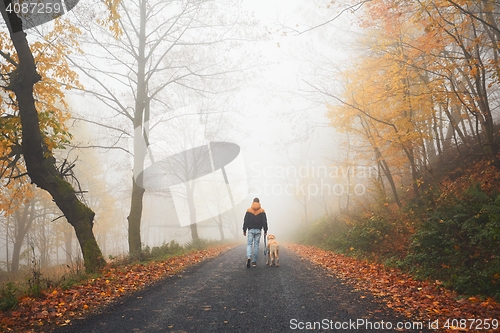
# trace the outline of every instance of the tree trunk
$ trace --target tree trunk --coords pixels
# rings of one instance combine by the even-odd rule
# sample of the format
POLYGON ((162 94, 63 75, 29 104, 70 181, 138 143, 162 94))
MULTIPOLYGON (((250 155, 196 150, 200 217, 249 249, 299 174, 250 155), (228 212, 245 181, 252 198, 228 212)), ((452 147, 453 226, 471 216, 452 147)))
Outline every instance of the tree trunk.
POLYGON ((132 189, 131 202, 129 216, 127 217, 128 223, 128 233, 129 255, 132 259, 141 260, 142 258, 142 244, 140 232, 143 206, 143 199, 145 191, 142 185, 142 173, 144 169, 144 160, 146 155, 146 151, 142 144, 144 142, 144 128, 142 122, 142 114, 144 113, 136 111, 134 122, 135 123, 134 138, 134 159, 132 185, 132 189))
POLYGON ((132 191, 130 212, 127 218, 128 222, 128 230, 129 256, 134 259, 142 260, 142 246, 140 230, 141 224, 143 205, 143 198, 145 190, 142 186, 142 180, 141 175, 144 170, 144 161, 149 140, 147 134, 149 131, 149 108, 145 109, 149 104, 147 96, 147 86, 145 78, 145 71, 146 61, 145 52, 146 30, 146 1, 139 1, 140 15, 140 20, 138 54, 136 55, 137 65, 137 94, 135 102, 134 119, 133 117, 134 134, 133 138, 134 142, 134 157, 133 174, 134 174, 132 191))
POLYGON ((218 222, 219 232, 221 237, 221 241, 224 241, 225 239, 223 228, 223 222, 221 214, 220 213, 218 217, 219 219, 219 224, 218 222))
POLYGON ((195 242, 199 240, 199 236, 198 234, 196 222, 195 224, 191 224, 190 227, 192 238, 193 242, 195 242))
POLYGON ((186 183, 187 193, 187 198, 190 215, 190 228, 193 242, 195 242, 199 240, 199 238, 196 221, 197 223, 196 210, 196 209, 194 201, 194 194, 195 180, 189 181, 191 182, 186 183))
POLYGON ((379 160, 381 164, 380 165, 382 166, 382 170, 384 173, 390 185, 394 200, 398 206, 398 207, 402 207, 402 204, 399 198, 399 196, 397 190, 396 185, 391 173, 390 168, 386 161, 383 157, 378 147, 374 147, 375 152, 377 160, 379 160))
POLYGON ((393 194, 394 200, 398 206, 398 207, 402 208, 402 204, 399 198, 397 191, 396 185, 391 172, 390 168, 382 154, 382 153, 378 146, 376 145, 373 134, 371 133, 370 126, 369 122, 363 122, 363 119, 360 117, 358 118, 362 121, 361 124, 368 138, 368 140, 374 151, 376 160, 379 164, 390 185, 393 194))
POLYGON ((17 235, 16 235, 12 253, 11 267, 11 271, 14 275, 15 274, 17 273, 19 269, 20 255, 21 248, 24 238, 19 234, 17 235))
POLYGON ((72 244, 73 236, 70 229, 66 231, 64 231, 64 235, 65 239, 64 243, 65 251, 66 265, 70 266, 71 265, 73 264, 72 247, 72 244))
POLYGON ((9 0, 5 0, 2 5, 1 11, 5 21, 9 28, 11 38, 19 59, 17 67, 10 77, 10 82, 7 89, 14 92, 18 104, 22 130, 22 149, 28 173, 33 183, 50 193, 54 201, 66 217, 68 221, 74 228, 82 250, 86 271, 95 272, 103 267, 105 263, 98 245, 92 232, 94 212, 79 200, 72 185, 67 182, 55 167, 55 159, 44 143, 40 129, 38 115, 33 94, 34 86, 41 78, 37 72, 33 56, 29 47, 25 34, 22 30, 22 22, 14 12, 7 13, 4 6, 13 3, 9 0))
POLYGON ((34 199, 28 203, 24 204, 22 213, 18 210, 14 212, 15 230, 16 230, 12 255, 11 268, 11 273, 17 273, 19 268, 20 256, 21 249, 26 235, 31 227, 33 220, 33 214, 28 217, 30 208, 34 206, 34 199))
POLYGON ((412 179, 412 186, 415 197, 417 198, 420 196, 419 189, 418 180, 419 182, 419 175, 415 161, 414 155, 412 150, 411 149, 413 148, 407 148, 405 145, 401 144, 402 149, 404 152, 409 162, 412 179))
POLYGON ((8 247, 9 241, 9 217, 7 217, 6 222, 6 226, 5 241, 6 247, 5 245, 6 253, 6 264, 7 272, 10 272, 9 255, 9 245, 8 247))
POLYGON ((142 256, 142 249, 140 229, 141 227, 141 219, 143 207, 143 197, 145 191, 143 187, 139 186, 134 177, 133 182, 133 187, 132 191, 130 213, 127 218, 128 222, 128 230, 129 252, 130 257, 134 259, 140 260, 142 256))
MULTIPOLYGON (((48 234, 46 229, 47 215, 47 208, 45 204, 43 208, 43 213, 39 216, 41 227, 39 227, 38 238, 34 244, 38 244, 38 249, 40 253, 40 268, 50 267, 50 254, 49 254, 51 246, 52 234, 48 234)), ((32 213, 31 215, 34 221, 34 206, 33 204, 32 213)))

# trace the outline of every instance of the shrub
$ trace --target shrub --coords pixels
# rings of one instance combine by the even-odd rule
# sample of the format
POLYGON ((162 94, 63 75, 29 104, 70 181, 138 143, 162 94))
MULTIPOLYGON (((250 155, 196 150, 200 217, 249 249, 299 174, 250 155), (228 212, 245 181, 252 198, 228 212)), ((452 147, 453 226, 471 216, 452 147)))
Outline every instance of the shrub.
POLYGON ((345 222, 340 219, 339 216, 333 215, 335 216, 326 216, 314 222, 306 229, 301 229, 297 237, 299 242, 305 244, 318 246, 328 250, 344 251, 344 244, 337 238, 346 232, 347 228, 345 222))
POLYGON ((42 282, 43 282, 42 278, 42 274, 40 268, 40 262, 36 258, 34 254, 34 248, 31 246, 33 253, 33 257, 31 261, 30 271, 30 275, 27 276, 28 290, 28 295, 30 296, 37 297, 41 296, 42 290, 43 289, 42 282))
POLYGON ((143 250, 143 256, 145 260, 158 259, 163 259, 163 258, 175 255, 182 254, 184 250, 182 246, 178 243, 173 240, 168 243, 164 243, 160 246, 156 246, 150 249, 147 245, 143 250))
POLYGON ((481 190, 479 186, 475 186, 468 189, 462 198, 450 197, 437 208, 428 219, 424 221, 412 238, 408 255, 402 264, 418 277, 425 279, 429 278, 441 280, 445 285, 461 293, 474 295, 479 294, 500 298, 500 197, 494 194, 489 196, 481 190))
POLYGON ((199 250, 205 249, 211 246, 215 246, 222 243, 221 241, 217 241, 204 239, 199 238, 199 239, 189 242, 184 245, 184 248, 186 251, 199 250))
POLYGON ((18 304, 17 289, 13 282, 10 282, 6 284, 0 289, 0 311, 6 311, 11 310, 16 308, 18 304))
POLYGON ((368 257, 376 260, 392 258, 403 258, 406 253, 405 251, 407 246, 410 231, 404 215, 395 215, 395 212, 384 206, 379 212, 368 215, 364 214, 339 215, 322 218, 311 225, 305 233, 303 232, 300 238, 300 242, 321 247, 325 249, 366 258, 368 257))

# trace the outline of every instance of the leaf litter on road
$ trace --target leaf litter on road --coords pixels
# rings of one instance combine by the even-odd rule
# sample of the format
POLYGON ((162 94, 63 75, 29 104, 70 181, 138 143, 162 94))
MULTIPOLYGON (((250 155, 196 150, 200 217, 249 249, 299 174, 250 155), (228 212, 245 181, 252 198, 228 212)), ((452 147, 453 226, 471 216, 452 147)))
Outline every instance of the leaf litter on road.
MULTIPOLYGON (((440 327, 443 331, 452 332, 477 331, 479 327, 472 320, 500 320, 500 304, 491 298, 483 299, 476 297, 461 297, 456 293, 443 287, 439 281, 432 282, 415 280, 411 276, 396 269, 379 264, 357 259, 314 247, 292 244, 287 244, 288 248, 303 258, 324 267, 346 283, 350 284, 356 290, 367 291, 374 295, 376 300, 383 303, 391 309, 403 314, 409 318, 428 321, 439 320, 440 327), (461 324, 460 320, 466 320, 464 325, 458 326, 452 326, 452 324, 461 324), (450 326, 444 330, 443 325, 448 322, 450 326)), ((487 332, 489 329, 481 329, 481 332, 487 332)))
POLYGON ((193 251, 183 255, 169 258, 163 261, 148 262, 115 267, 109 266, 104 269, 99 276, 90 279, 83 283, 65 290, 58 287, 44 291, 41 297, 35 298, 26 296, 20 299, 18 307, 12 311, 0 312, 0 332, 40 332, 49 331, 51 327, 67 325, 74 319, 80 318, 98 310, 120 297, 141 289, 167 277, 176 276, 188 267, 219 255, 235 245, 223 245, 203 250, 193 251))

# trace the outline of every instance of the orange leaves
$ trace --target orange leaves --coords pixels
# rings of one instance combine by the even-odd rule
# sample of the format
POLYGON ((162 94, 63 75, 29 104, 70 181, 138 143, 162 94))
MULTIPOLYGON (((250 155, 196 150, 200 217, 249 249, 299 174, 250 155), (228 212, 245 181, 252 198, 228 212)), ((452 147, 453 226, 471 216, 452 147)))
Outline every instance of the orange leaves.
MULTIPOLYGON (((76 45, 75 37, 77 32, 70 23, 56 20, 52 31, 43 38, 35 39, 30 45, 41 80, 35 84, 34 89, 35 104, 39 115, 40 129, 44 136, 44 142, 48 150, 45 154, 51 154, 53 149, 63 147, 71 138, 65 123, 71 115, 66 111, 67 106, 64 100, 64 89, 73 86, 81 86, 78 82, 76 72, 72 71, 68 64, 66 57, 76 45)), ((0 98, 0 156, 4 158, 0 167, 0 176, 11 179, 24 171, 21 164, 20 171, 13 174, 4 171, 4 169, 16 170, 17 165, 23 162, 19 157, 20 151, 22 130, 18 113, 18 106, 15 96, 9 89, 9 83, 8 79, 17 67, 18 59, 9 36, 5 33, 0 33, 0 45, 4 55, 0 64, 0 72, 5 81, 1 84, 4 88, 0 98), (12 154, 13 148, 18 148, 18 153, 12 154)))
MULTIPOLYGON (((32 199, 34 195, 33 191, 34 189, 33 185, 25 182, 4 181, 4 183, 0 190, 0 210, 4 212, 6 215, 10 215, 22 205, 28 203, 32 199)), ((12 175, 16 177, 19 173, 17 172, 12 175)))
POLYGON ((36 107, 39 113, 40 127, 46 137, 45 142, 50 153, 54 148, 62 148, 64 144, 68 143, 71 138, 65 123, 71 115, 66 111, 67 105, 64 99, 65 96, 63 90, 75 87, 82 87, 77 78, 77 74, 70 67, 66 58, 72 52, 72 48, 77 46, 75 37, 78 33, 77 29, 72 27, 71 23, 60 20, 56 20, 54 28, 51 32, 44 37, 46 39, 32 43, 31 48, 37 65, 37 69, 42 78, 35 86, 34 90, 36 99, 36 107))
POLYGON ((403 314, 409 318, 424 320, 437 320, 444 323, 451 318, 500 318, 500 305, 491 299, 483 300, 476 297, 471 297, 467 299, 459 299, 455 293, 442 287, 440 282, 416 281, 408 275, 394 269, 386 267, 380 264, 375 264, 307 246, 289 245, 288 247, 301 256, 333 272, 335 276, 352 285, 354 289, 367 291, 373 294, 379 302, 383 303, 388 307, 403 314))
MULTIPOLYGON (((468 0, 460 1, 460 7, 450 1, 434 1, 426 0, 414 2, 373 0, 366 3, 363 28, 365 37, 362 42, 366 52, 352 63, 347 70, 335 78, 343 83, 343 91, 336 100, 341 104, 329 106, 329 115, 332 124, 338 131, 352 133, 363 141, 358 147, 359 155, 358 160, 365 159, 376 162, 385 161, 384 172, 395 175, 411 168, 411 178, 398 179, 394 176, 398 188, 412 187, 416 195, 419 187, 413 185, 416 179, 423 175, 427 161, 437 160, 438 155, 453 154, 448 140, 453 136, 463 143, 469 141, 469 136, 484 137, 484 146, 493 146, 497 136, 491 112, 494 108, 490 97, 496 94, 500 80, 499 45, 494 31, 498 30, 492 14, 498 11, 498 3, 488 1, 488 6, 478 5, 477 1, 468 0), (475 117, 482 127, 474 129, 472 125, 475 117), (373 152, 366 149, 368 145, 373 148, 373 152), (464 129, 466 123, 471 129, 464 129)), ((485 155, 493 153, 485 149, 485 155)))
POLYGON ((22 298, 16 311, 0 312, 0 329, 26 332, 36 326, 59 325, 66 325, 74 319, 104 306, 122 296, 145 287, 166 277, 177 274, 187 267, 207 259, 214 257, 231 248, 231 246, 220 246, 214 248, 193 252, 180 256, 170 258, 164 261, 115 267, 108 267, 102 272, 101 276, 90 279, 83 284, 64 290, 57 288, 45 291, 42 297, 37 299, 28 297, 22 298))
POLYGON ((490 195, 496 191, 500 185, 500 171, 487 160, 481 160, 476 162, 472 165, 463 169, 458 169, 442 180, 442 190, 441 199, 445 199, 447 197, 462 197, 467 190, 473 184, 479 184, 482 191, 490 195), (482 170, 479 172, 476 170, 482 170))
POLYGON ((119 6, 120 0, 105 0, 104 3, 107 9, 107 15, 105 18, 97 19, 97 23, 102 26, 107 28, 112 33, 115 38, 118 38, 123 32, 119 21, 120 17, 119 10, 119 6))

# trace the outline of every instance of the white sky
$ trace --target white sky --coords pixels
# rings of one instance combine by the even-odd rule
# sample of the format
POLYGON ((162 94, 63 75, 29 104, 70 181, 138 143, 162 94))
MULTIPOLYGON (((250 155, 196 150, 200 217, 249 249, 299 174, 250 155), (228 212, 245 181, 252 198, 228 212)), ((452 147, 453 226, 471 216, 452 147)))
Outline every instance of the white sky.
MULTIPOLYGON (((325 62, 342 66, 348 57, 344 41, 348 41, 350 24, 347 20, 340 20, 300 35, 289 32, 283 36, 283 31, 290 27, 301 31, 322 23, 331 18, 335 10, 326 8, 327 0, 245 0, 245 7, 253 13, 271 33, 269 41, 257 43, 255 47, 259 48, 265 60, 271 64, 264 68, 261 76, 247 84, 247 88, 240 92, 240 116, 233 134, 227 137, 227 141, 236 143, 242 147, 241 152, 246 163, 250 192, 246 201, 240 203, 240 209, 248 206, 254 196, 259 196, 269 215, 270 227, 275 234, 285 234, 290 230, 290 226, 296 226, 301 223, 303 210, 296 198, 279 192, 288 181, 282 177, 257 177, 262 170, 271 166, 286 168, 294 165, 321 163, 336 156, 338 147, 333 129, 315 126, 326 123, 324 104, 312 102, 303 96, 301 89, 309 89, 305 81, 315 82, 317 73, 324 75, 328 67, 323 67, 325 62), (310 132, 310 128, 315 128, 314 132, 310 132)), ((319 210, 310 214, 317 217, 325 212, 319 210)), ((331 74, 331 82, 335 81, 333 74, 326 73, 327 78, 331 74)), ((158 207, 158 203, 151 206, 158 207)))
MULTIPOLYGON (((250 183, 262 186, 271 186, 275 184, 283 184, 284 179, 271 177, 256 179, 256 167, 264 168, 271 165, 282 167, 335 157, 338 146, 333 129, 320 127, 311 132, 309 130, 319 124, 325 125, 325 104, 311 102, 301 90, 309 89, 306 82, 315 82, 320 74, 335 83, 335 75, 327 73, 331 65, 343 66, 349 57, 346 51, 350 27, 349 18, 343 18, 324 26, 302 34, 295 33, 291 30, 303 31, 327 21, 339 12, 336 8, 327 8, 328 0, 244 0, 244 7, 255 15, 270 32, 270 40, 254 44, 269 64, 263 70, 260 77, 247 84, 247 88, 240 92, 240 117, 232 135, 226 140, 239 144, 248 169, 247 173, 250 183)), ((302 209, 295 198, 289 196, 267 194, 263 188, 251 188, 248 196, 249 200, 258 193, 275 229, 279 226, 284 233, 290 225, 299 223, 302 209)), ((73 106, 82 114, 89 112, 89 102, 85 101, 73 106)), ((114 163, 121 163, 123 156, 108 152, 106 157, 118 156, 114 163)), ((128 210, 129 200, 124 200, 124 215, 128 210)), ((242 203, 243 207, 249 205, 251 201, 242 203)), ((149 216, 155 216, 157 212, 149 212, 149 216)), ((120 178, 126 180, 131 179, 125 175, 120 178)), ((105 134, 105 129, 95 129, 105 134)), ((159 206, 154 204, 152 210, 159 206)))
MULTIPOLYGON (((339 11, 326 8, 328 1, 314 0, 249 0, 244 3, 272 32, 272 40, 261 44, 265 58, 274 63, 257 82, 257 87, 253 87, 248 98, 248 112, 252 117, 246 122, 252 126, 252 132, 243 140, 236 141, 243 146, 243 153, 247 163, 249 181, 258 187, 251 187, 249 197, 256 195, 261 196, 261 201, 266 208, 277 233, 286 233, 290 226, 300 223, 298 217, 304 212, 296 198, 286 195, 273 195, 271 189, 282 189, 287 180, 280 177, 256 177, 263 174, 262 170, 276 170, 269 167, 286 168, 294 165, 326 163, 325 159, 333 160, 337 155, 339 143, 333 129, 315 126, 327 122, 325 116, 326 108, 324 104, 310 102, 301 90, 310 89, 305 82, 315 82, 317 73, 331 77, 331 85, 335 80, 334 74, 325 73, 327 63, 340 67, 345 66, 349 56, 347 52, 351 26, 349 18, 344 17, 327 25, 302 34, 287 33, 285 37, 281 32, 285 26, 302 31, 327 21, 339 11), (315 128, 313 132, 309 132, 309 128, 315 128), (285 145, 291 141, 295 144, 285 145), (305 136, 306 131, 311 135, 305 136)), ((317 217, 325 212, 318 211, 317 217)))

